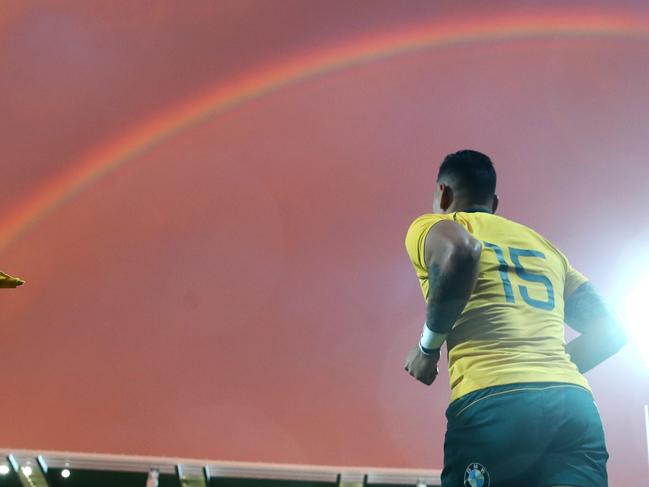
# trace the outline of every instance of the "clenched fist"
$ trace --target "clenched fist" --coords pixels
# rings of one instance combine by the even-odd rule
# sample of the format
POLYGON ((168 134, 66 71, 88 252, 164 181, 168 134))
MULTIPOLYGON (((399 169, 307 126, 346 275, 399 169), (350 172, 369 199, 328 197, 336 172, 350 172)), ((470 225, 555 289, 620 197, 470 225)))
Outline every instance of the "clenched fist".
POLYGON ((404 368, 410 375, 419 381, 427 385, 431 385, 433 383, 439 372, 437 365, 440 357, 440 352, 439 350, 430 355, 425 355, 417 345, 411 350, 406 359, 404 368))

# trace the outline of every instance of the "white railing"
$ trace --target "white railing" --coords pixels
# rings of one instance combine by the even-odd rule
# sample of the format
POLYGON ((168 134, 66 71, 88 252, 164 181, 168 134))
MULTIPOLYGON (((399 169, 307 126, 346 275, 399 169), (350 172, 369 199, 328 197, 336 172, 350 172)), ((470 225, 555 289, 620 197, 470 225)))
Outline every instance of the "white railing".
POLYGON ((34 467, 68 469, 72 471, 77 469, 101 471, 144 472, 156 471, 165 474, 176 474, 182 478, 201 477, 205 478, 220 477, 258 479, 290 480, 333 483, 344 485, 380 484, 432 486, 440 485, 440 470, 366 467, 327 466, 226 461, 159 457, 30 450, 0 448, 0 455, 9 458, 21 468, 28 465, 34 467))

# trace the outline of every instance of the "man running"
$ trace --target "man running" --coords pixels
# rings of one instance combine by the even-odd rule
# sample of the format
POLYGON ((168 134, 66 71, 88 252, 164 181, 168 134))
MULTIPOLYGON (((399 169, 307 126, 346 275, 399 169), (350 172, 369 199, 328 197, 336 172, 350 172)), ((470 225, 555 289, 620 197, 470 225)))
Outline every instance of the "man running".
POLYGON ((498 204, 495 169, 489 157, 477 151, 465 150, 448 155, 441 165, 434 194, 434 214, 424 214, 412 223, 406 237, 406 247, 427 302, 427 317, 419 344, 409 353, 404 366, 411 376, 429 386, 436 378, 441 345, 446 341, 451 390, 444 447, 443 487, 566 487, 607 487, 606 462, 608 458, 602 424, 587 381, 582 374, 617 352, 626 342, 625 334, 587 279, 571 267, 566 257, 547 240, 528 227, 495 215, 498 204), (564 322, 581 334, 574 341, 564 344, 564 322))

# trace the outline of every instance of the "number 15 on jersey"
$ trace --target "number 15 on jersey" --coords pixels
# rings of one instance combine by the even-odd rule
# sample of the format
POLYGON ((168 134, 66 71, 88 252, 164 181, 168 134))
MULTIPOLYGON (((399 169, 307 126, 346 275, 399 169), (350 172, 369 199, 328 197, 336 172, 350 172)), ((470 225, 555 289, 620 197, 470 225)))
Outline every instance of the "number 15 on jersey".
MULTIPOLYGON (((548 277, 541 274, 532 272, 525 269, 520 260, 522 258, 533 258, 546 259, 545 254, 539 251, 512 247, 508 247, 509 255, 516 274, 519 278, 527 282, 544 286, 547 296, 547 300, 541 300, 530 297, 528 286, 519 284, 518 289, 523 300, 532 307, 544 310, 553 310, 555 305, 554 289, 552 283, 548 277)), ((514 303, 515 299, 512 282, 509 276, 510 266, 505 257, 505 252, 501 246, 485 241, 483 243, 485 248, 493 250, 499 262, 499 274, 503 284, 506 302, 514 303)))

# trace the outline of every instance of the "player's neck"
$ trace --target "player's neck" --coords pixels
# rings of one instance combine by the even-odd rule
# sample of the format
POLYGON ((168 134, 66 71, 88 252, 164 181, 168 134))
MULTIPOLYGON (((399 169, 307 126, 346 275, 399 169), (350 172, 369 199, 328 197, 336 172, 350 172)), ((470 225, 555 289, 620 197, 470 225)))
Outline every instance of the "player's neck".
POLYGON ((493 213, 493 209, 486 205, 476 204, 472 204, 466 203, 468 204, 464 204, 452 205, 447 211, 447 213, 458 212, 466 212, 470 213, 477 212, 493 213))

